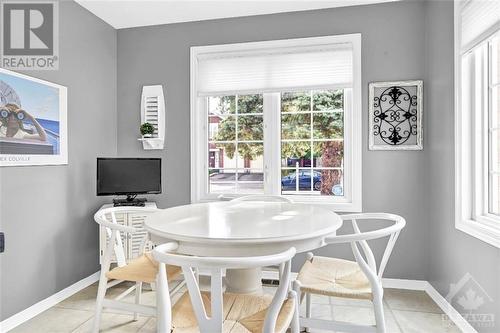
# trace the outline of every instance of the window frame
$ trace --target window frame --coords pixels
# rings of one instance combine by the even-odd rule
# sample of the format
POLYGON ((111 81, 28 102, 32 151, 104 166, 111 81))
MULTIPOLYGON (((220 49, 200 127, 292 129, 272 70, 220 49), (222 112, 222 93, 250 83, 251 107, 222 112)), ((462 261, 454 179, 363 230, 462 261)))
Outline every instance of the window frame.
MULTIPOLYGON (((337 211, 354 212, 360 212, 362 208, 362 146, 361 67, 361 34, 343 35, 243 43, 191 47, 190 105, 191 127, 191 203, 206 202, 217 200, 220 195, 207 193, 208 185, 208 158, 208 128, 205 124, 208 110, 206 98, 198 96, 197 87, 197 72, 198 56, 210 52, 230 52, 246 50, 256 47, 299 47, 311 45, 322 45, 326 43, 351 43, 353 47, 353 80, 351 88, 352 96, 350 105, 344 105, 345 109, 350 108, 352 112, 344 112, 344 197, 309 195, 283 195, 295 202, 324 205, 337 211)), ((281 164, 280 160, 281 144, 280 112, 272 112, 264 117, 264 150, 270 154, 264 157, 264 185, 264 194, 281 195, 281 164)), ((264 109, 280 110, 281 92, 261 92, 264 96, 264 109)), ((332 89, 334 87, 315 87, 314 89, 332 89)), ((241 196, 242 195, 223 195, 231 198, 241 196)))
POLYGON ((489 213, 489 150, 491 143, 489 139, 489 119, 492 105, 491 94, 492 87, 491 76, 491 56, 492 52, 490 43, 493 37, 500 32, 495 32, 484 37, 466 52, 462 51, 461 42, 460 1, 455 1, 454 16, 454 24, 455 96, 455 228, 494 246, 500 248, 500 216, 489 213), (464 61, 469 61, 467 68, 469 72, 463 72, 464 61), (482 53, 480 57, 475 54, 464 59, 471 52, 482 53), (466 95, 462 94, 463 88, 471 92, 466 95))

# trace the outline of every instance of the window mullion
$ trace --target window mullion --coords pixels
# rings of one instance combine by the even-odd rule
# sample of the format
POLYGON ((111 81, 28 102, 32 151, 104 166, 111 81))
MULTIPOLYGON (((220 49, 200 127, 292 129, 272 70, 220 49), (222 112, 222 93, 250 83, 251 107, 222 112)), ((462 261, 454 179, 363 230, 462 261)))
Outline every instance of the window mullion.
POLYGON ((235 173, 235 192, 239 194, 239 169, 240 167, 238 162, 240 158, 239 151, 239 114, 238 110, 239 106, 238 107, 239 101, 239 95, 235 95, 235 156, 235 168, 236 166, 235 173))
POLYGON ((344 123, 344 159, 342 167, 343 191, 344 197, 351 199, 354 194, 353 191, 353 175, 354 151, 355 151, 353 139, 354 134, 354 123, 353 119, 354 115, 353 108, 353 93, 352 89, 344 89, 344 99, 343 103, 344 109, 343 119, 344 123))
POLYGON ((280 93, 263 93, 264 125, 264 193, 272 195, 277 195, 281 194, 281 185, 280 166, 281 162, 280 157, 280 136, 281 132, 280 127, 280 93))
POLYGON ((209 138, 208 107, 208 98, 200 97, 197 100, 197 109, 201 111, 201 117, 196 117, 195 122, 194 131, 197 136, 198 143, 196 155, 199 160, 194 162, 203 166, 196 175, 197 179, 204 180, 193 185, 198 187, 195 189, 196 197, 191 199, 194 201, 198 201, 204 197, 209 193, 209 180, 206 176, 208 173, 208 142, 209 138))
POLYGON ((315 156, 314 155, 313 128, 314 116, 312 112, 313 108, 313 91, 310 91, 310 143, 310 147, 311 151, 310 160, 310 189, 311 193, 314 193, 314 171, 313 167, 314 161, 315 156))

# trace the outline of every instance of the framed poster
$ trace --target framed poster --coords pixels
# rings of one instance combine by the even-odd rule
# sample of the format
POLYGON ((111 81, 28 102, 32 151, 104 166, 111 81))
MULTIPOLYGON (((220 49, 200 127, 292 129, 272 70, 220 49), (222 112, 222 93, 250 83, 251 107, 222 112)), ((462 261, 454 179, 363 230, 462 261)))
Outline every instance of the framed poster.
POLYGON ((423 97, 423 81, 417 80, 415 81, 379 82, 370 83, 369 88, 369 150, 423 150, 423 121, 422 117, 423 97))
POLYGON ((67 88, 59 85, 0 68, 0 166, 52 165, 67 164, 67 88))

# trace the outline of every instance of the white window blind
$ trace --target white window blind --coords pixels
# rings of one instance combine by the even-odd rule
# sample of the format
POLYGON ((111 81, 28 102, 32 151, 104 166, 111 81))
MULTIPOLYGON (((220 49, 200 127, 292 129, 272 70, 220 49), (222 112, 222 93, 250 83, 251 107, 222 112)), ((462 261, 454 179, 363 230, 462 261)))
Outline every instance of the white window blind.
POLYGON ((500 0, 462 0, 460 8, 461 30, 461 51, 466 52, 500 28, 500 0))
POLYGON ((198 72, 197 85, 198 96, 228 95, 236 93, 272 92, 299 89, 328 88, 346 88, 352 86, 353 78, 353 47, 351 43, 340 43, 338 44, 305 46, 301 47, 284 47, 280 48, 247 50, 235 52, 222 52, 203 54, 198 56, 198 72))

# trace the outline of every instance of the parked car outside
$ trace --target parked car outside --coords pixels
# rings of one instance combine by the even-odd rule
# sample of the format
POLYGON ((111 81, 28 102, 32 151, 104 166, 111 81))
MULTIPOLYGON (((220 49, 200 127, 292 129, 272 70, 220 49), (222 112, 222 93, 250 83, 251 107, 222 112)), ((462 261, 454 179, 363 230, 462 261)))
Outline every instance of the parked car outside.
MULTIPOLYGON (((299 190, 311 190, 311 178, 313 179, 313 187, 314 191, 321 191, 321 171, 313 171, 313 177, 311 177, 311 171, 309 170, 299 170, 299 190)), ((296 191, 296 172, 291 173, 282 177, 281 182, 283 191, 296 191)), ((337 184, 332 187, 332 194, 335 196, 343 196, 343 188, 342 184, 337 184)))
MULTIPOLYGON (((313 171, 313 177, 311 177, 311 170, 300 170, 298 180, 299 178, 299 190, 311 190, 311 178, 313 178, 313 188, 316 192, 321 190, 321 172, 317 171, 313 171)), ((281 180, 282 186, 282 190, 287 190, 292 191, 296 190, 296 172, 292 172, 286 176, 283 176, 281 180)))

